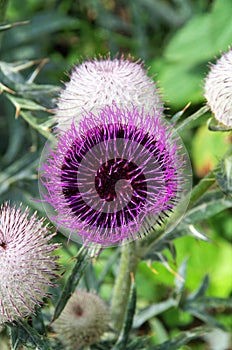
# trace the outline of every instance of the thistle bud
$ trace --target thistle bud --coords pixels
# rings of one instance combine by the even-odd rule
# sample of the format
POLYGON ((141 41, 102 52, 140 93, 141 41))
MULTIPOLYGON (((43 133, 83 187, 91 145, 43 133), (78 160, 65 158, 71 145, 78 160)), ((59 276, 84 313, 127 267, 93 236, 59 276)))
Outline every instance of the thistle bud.
POLYGON ((109 311, 107 306, 101 298, 92 292, 86 292, 78 289, 69 300, 59 318, 54 322, 53 327, 58 336, 64 345, 71 349, 78 349, 84 346, 88 346, 99 341, 104 332, 106 332, 109 326, 109 311))
POLYGON ((57 265, 55 261, 56 257, 52 253, 57 248, 57 244, 49 244, 52 235, 48 235, 48 229, 44 224, 42 219, 38 220, 35 214, 29 217, 29 209, 23 210, 22 205, 18 208, 12 207, 7 203, 0 207, 0 323, 9 322, 22 318, 34 312, 35 306, 40 304, 47 295, 48 287, 52 285, 52 279, 54 278, 57 265))
POLYGON ((155 84, 152 78, 147 75, 147 71, 143 67, 142 63, 132 61, 123 57, 111 59, 109 57, 105 59, 97 59, 86 61, 75 67, 70 77, 70 81, 66 83, 66 88, 62 90, 59 98, 57 102, 57 107, 55 111, 54 121, 58 124, 58 128, 62 130, 66 130, 70 128, 72 121, 77 125, 82 117, 83 112, 97 112, 106 105, 110 105, 114 102, 120 107, 124 107, 131 108, 133 104, 141 108, 146 112, 152 112, 155 108, 160 114, 160 109, 162 110, 163 106, 155 84))
POLYGON ((228 127, 232 127, 232 49, 222 55, 217 61, 215 65, 211 65, 210 70, 205 80, 205 85, 204 87, 205 91, 204 95, 207 100, 207 103, 214 114, 215 117, 218 122, 223 124, 228 127))

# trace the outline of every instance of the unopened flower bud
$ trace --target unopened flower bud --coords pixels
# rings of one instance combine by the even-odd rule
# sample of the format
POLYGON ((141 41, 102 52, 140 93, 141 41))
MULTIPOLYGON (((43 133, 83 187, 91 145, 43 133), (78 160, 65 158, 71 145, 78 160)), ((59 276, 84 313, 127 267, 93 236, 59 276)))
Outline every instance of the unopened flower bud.
POLYGON ((52 253, 57 248, 57 244, 49 244, 52 235, 48 235, 48 230, 42 219, 38 220, 35 214, 28 218, 29 210, 23 210, 22 205, 18 208, 12 207, 7 203, 0 207, 0 324, 6 322, 10 322, 26 316, 34 312, 35 306, 40 304, 47 295, 48 288, 52 283, 57 265, 55 261, 56 257, 52 253))
POLYGON ((76 350, 84 346, 88 346, 99 341, 101 337, 109 328, 109 309, 103 300, 95 294, 91 292, 86 292, 78 289, 69 300, 59 318, 54 322, 53 327, 57 335, 65 346, 72 350, 76 350))
POLYGON ((218 122, 230 127, 232 126, 232 49, 222 55, 217 61, 215 65, 211 65, 211 68, 205 80, 205 87, 204 85, 205 93, 204 95, 207 100, 207 103, 214 114, 215 117, 218 122))

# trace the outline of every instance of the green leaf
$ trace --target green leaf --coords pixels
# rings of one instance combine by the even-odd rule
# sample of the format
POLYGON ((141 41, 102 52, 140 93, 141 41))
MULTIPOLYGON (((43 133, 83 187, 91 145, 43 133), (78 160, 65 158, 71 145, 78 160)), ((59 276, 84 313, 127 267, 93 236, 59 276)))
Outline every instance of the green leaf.
POLYGON ((16 112, 18 110, 20 111, 21 109, 32 110, 36 110, 47 111, 47 108, 38 104, 31 100, 23 98, 16 97, 12 95, 8 94, 6 94, 7 98, 13 103, 16 108, 16 112))
POLYGON ((210 329, 205 327, 198 327, 187 332, 183 332, 174 338, 163 343, 162 344, 151 347, 150 347, 146 350, 176 350, 180 349, 180 347, 185 345, 189 343, 192 339, 200 338, 210 331, 210 329))
POLYGON ((191 300, 188 299, 187 304, 192 306, 192 307, 196 306, 196 307, 200 306, 201 308, 205 310, 206 309, 219 308, 228 309, 228 311, 232 310, 232 298, 225 298, 209 297, 202 295, 204 296, 200 296, 191 300))
POLYGON ((207 193, 203 196, 199 202, 197 202, 195 206, 188 211, 183 220, 183 224, 193 224, 211 217, 224 210, 232 207, 232 198, 225 197, 225 196, 221 191, 217 190, 213 191, 211 191, 207 193))
POLYGON ((203 279, 200 285, 197 290, 190 294, 188 298, 189 302, 191 300, 194 300, 200 297, 204 296, 209 286, 209 277, 207 274, 203 279))
POLYGON ((20 349, 22 345, 26 345, 28 349, 29 348, 41 350, 51 350, 51 347, 48 338, 46 338, 40 334, 33 328, 30 326, 24 321, 20 321, 20 323, 15 325, 16 326, 10 325, 9 326, 10 331, 12 346, 12 350, 16 350, 20 349))
POLYGON ((210 13, 197 15, 187 22, 185 26, 180 29, 170 42, 165 52, 165 58, 170 61, 181 61, 196 64, 209 60, 224 49, 227 49, 231 42, 232 33, 231 12, 231 3, 228 1, 215 0, 210 13))
POLYGON ((19 21, 21 22, 16 22, 9 24, 0 25, 0 31, 3 31, 8 30, 15 27, 16 26, 24 25, 29 23, 29 21, 19 21))
POLYGON ((134 319, 133 328, 137 328, 139 327, 148 320, 155 316, 160 314, 165 311, 173 307, 177 306, 177 303, 175 299, 171 298, 167 300, 166 301, 151 305, 145 309, 141 311, 136 315, 134 319))
MULTIPOLYGON (((148 344, 150 339, 148 337, 144 336, 140 336, 135 338, 130 341, 126 348, 126 350, 143 350, 148 349, 148 344)), ((104 350, 108 350, 108 347, 107 349, 104 350)))
POLYGON ((31 99, 36 101, 47 106, 49 106, 49 108, 54 108, 55 106, 54 97, 58 97, 57 96, 61 88, 55 85, 43 84, 25 83, 23 84, 19 84, 16 86, 18 95, 22 96, 27 99, 31 99))
POLYGON ((50 123, 44 122, 45 123, 40 123, 37 118, 36 119, 30 111, 20 111, 20 115, 22 116, 24 120, 28 122, 28 123, 32 128, 36 130, 42 135, 46 138, 49 138, 49 140, 53 140, 54 136, 50 133, 49 124, 50 123))
MULTIPOLYGON (((78 29, 80 25, 80 22, 78 18, 72 18, 61 13, 57 9, 49 11, 49 10, 38 12, 32 17, 30 23, 24 28, 19 31, 15 31, 13 37, 10 37, 11 40, 5 40, 5 45, 4 49, 7 50, 11 49, 15 47, 21 46, 30 42, 41 40, 42 36, 44 38, 51 34, 61 30, 72 28, 74 29, 78 29)), ((8 38, 6 35, 6 39, 8 38)))
POLYGON ((37 161, 38 154, 36 153, 28 153, 4 169, 3 168, 0 172, 0 194, 2 194, 7 191, 10 186, 14 183, 20 180, 25 179, 29 179, 31 180, 37 178, 37 175, 35 175, 35 169, 38 164, 38 159, 37 161))
POLYGON ((112 267, 116 262, 118 260, 119 254, 120 253, 119 249, 116 249, 110 257, 105 264, 97 281, 96 291, 100 291, 99 290, 104 281, 106 276, 109 272, 112 267))
POLYGON ((166 233, 161 234, 157 239, 146 248, 143 258, 147 259, 158 260, 168 267, 167 263, 163 254, 158 253, 168 248, 171 241, 180 237, 188 235, 193 236, 198 239, 209 241, 208 237, 202 232, 201 232, 194 227, 194 225, 217 214, 224 210, 232 207, 232 198, 225 197, 225 196, 222 192, 218 190, 214 190, 206 193, 198 202, 196 202, 195 206, 188 210, 185 216, 182 220, 178 225, 178 226, 166 233))
MULTIPOLYGON (((191 126, 195 121, 196 120, 204 115, 209 109, 209 107, 207 106, 205 106, 201 108, 196 112, 190 116, 179 123, 178 124, 175 128, 178 131, 176 132, 180 132, 185 129, 187 128, 185 127, 191 127, 191 126)), ((173 121, 174 123, 174 120, 173 121)))
POLYGON ((207 62, 194 66, 188 62, 170 62, 163 59, 162 66, 158 69, 155 61, 151 65, 151 70, 150 70, 152 74, 158 74, 159 84, 164 92, 165 99, 176 108, 182 108, 188 103, 199 103, 203 101, 203 92, 201 88, 203 81, 207 64, 207 62))
POLYGON ((177 295, 180 299, 180 297, 184 289, 185 282, 187 269, 187 264, 188 260, 186 257, 178 269, 178 276, 175 277, 175 290, 177 294, 177 295))
POLYGON ((232 157, 231 153, 232 153, 231 151, 226 154, 226 155, 221 161, 219 167, 216 168, 214 172, 217 181, 220 187, 224 194, 228 196, 232 196, 232 157))
POLYGON ((208 311, 212 311, 210 310, 217 308, 228 310, 228 312, 231 312, 232 308, 232 299, 230 298, 207 297, 203 295, 204 296, 195 296, 194 300, 192 297, 187 299, 187 300, 183 307, 185 311, 187 311, 196 317, 213 327, 217 327, 225 330, 225 326, 210 314, 208 311))
POLYGON ((195 133, 192 142, 192 160, 194 169, 197 175, 201 177, 205 176, 213 167, 217 165, 219 159, 224 156, 224 155, 228 150, 228 141, 226 137, 225 133, 221 132, 213 133, 209 131, 206 125, 202 125, 195 133))
POLYGON ((76 289, 77 286, 89 262, 90 256, 88 253, 88 249, 86 247, 82 247, 79 251, 79 252, 76 258, 76 262, 71 273, 66 282, 61 295, 60 296, 56 306, 55 309, 52 321, 55 321, 59 316, 60 315, 69 299, 76 289))
POLYGON ((219 328, 223 330, 225 330, 225 328, 224 324, 220 322, 214 317, 209 314, 204 310, 203 310, 199 307, 197 308, 196 304, 195 306, 194 304, 192 308, 190 305, 184 309, 186 311, 203 322, 211 327, 215 328, 219 328))
POLYGON ((218 0, 213 3, 212 9, 209 13, 201 14, 197 14, 182 27, 176 33, 172 38, 166 48, 162 62, 154 60, 151 64, 151 73, 156 75, 159 71, 158 79, 167 100, 175 107, 181 107, 188 102, 194 103, 198 103, 204 100, 202 87, 205 74, 207 67, 207 63, 211 60, 223 50, 227 50, 231 42, 232 33, 231 10, 231 2, 218 0))

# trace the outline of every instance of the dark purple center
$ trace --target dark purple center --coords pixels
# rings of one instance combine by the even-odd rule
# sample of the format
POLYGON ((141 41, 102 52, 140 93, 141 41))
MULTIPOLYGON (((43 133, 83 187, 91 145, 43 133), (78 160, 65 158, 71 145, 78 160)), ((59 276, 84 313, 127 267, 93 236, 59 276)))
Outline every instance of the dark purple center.
POLYGON ((133 161, 118 157, 108 159, 108 157, 101 155, 105 151, 107 155, 107 149, 101 148, 110 140, 120 139, 122 143, 130 140, 137 143, 147 150, 152 153, 153 157, 157 158, 157 163, 160 168, 165 171, 165 167, 162 156, 157 156, 156 142, 154 137, 150 137, 148 133, 144 133, 135 126, 127 126, 119 124, 111 124, 96 127, 88 132, 86 136, 75 140, 72 146, 67 153, 63 163, 61 176, 62 190, 66 200, 67 204, 77 219, 88 225, 101 228, 116 228, 128 224, 136 219, 143 209, 146 203, 148 191, 146 177, 141 168, 133 161), (83 174, 82 161, 86 161, 85 170, 83 174), (83 194, 83 188, 86 188, 84 195, 83 194), (119 203, 124 203, 120 208, 119 203), (96 208, 96 203, 100 204, 96 208), (87 202, 86 197, 90 198, 87 202), (115 207, 111 206, 115 203, 115 207))
POLYGON ((0 247, 2 247, 5 251, 7 247, 7 244, 4 242, 2 242, 0 243, 0 247))
POLYGON ((132 162, 127 162, 129 161, 125 159, 118 158, 112 159, 102 164, 99 168, 95 177, 95 187, 98 194, 100 198, 108 202, 113 201, 117 198, 118 194, 117 193, 119 190, 124 191, 130 191, 132 186, 133 191, 138 195, 138 194, 142 195, 141 191, 145 192, 147 188, 144 175, 140 171, 135 180, 134 172, 138 171, 137 165, 132 162), (116 185, 120 183, 120 180, 126 180, 121 183, 121 188, 116 191, 116 185))

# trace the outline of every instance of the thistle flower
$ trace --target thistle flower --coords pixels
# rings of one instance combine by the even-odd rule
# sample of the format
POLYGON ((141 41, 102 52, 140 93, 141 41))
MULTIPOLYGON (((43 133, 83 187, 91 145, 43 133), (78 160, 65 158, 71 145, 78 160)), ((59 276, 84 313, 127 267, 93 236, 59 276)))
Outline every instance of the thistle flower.
POLYGON ((50 255, 57 248, 57 244, 47 244, 53 235, 47 235, 48 231, 47 227, 43 225, 43 220, 38 220, 35 214, 29 218, 29 209, 23 210, 22 206, 16 209, 16 206, 10 207, 9 203, 6 203, 0 207, 0 324, 6 322, 11 322, 18 319, 33 313, 35 306, 40 304, 47 295, 46 291, 50 285, 56 268, 55 256, 50 255))
POLYGON ((62 343, 70 349, 78 349, 84 346, 88 346, 99 341, 101 337, 109 328, 109 309, 102 299, 94 293, 77 290, 69 300, 59 318, 53 323, 53 327, 58 336, 61 339, 62 343))
POLYGON ((229 127, 232 127, 232 49, 222 55, 217 61, 215 65, 211 65, 211 68, 205 80, 205 84, 204 88, 205 92, 204 95, 207 100, 209 106, 214 114, 215 118, 221 123, 229 127))
POLYGON ((54 150, 49 150, 45 146, 45 153, 42 157, 41 170, 41 195, 50 205, 54 212, 49 209, 47 213, 50 218, 58 227, 63 232, 68 229, 69 236, 76 241, 80 236, 85 244, 97 243, 103 246, 108 246, 145 236, 157 223, 161 223, 171 212, 178 203, 188 197, 183 186, 185 166, 183 161, 184 151, 173 130, 162 123, 160 117, 155 110, 150 114, 145 114, 134 107, 133 110, 121 109, 115 105, 103 107, 99 114, 87 113, 85 118, 81 121, 77 129, 73 123, 72 128, 59 136, 58 143, 54 150), (76 239, 72 236, 76 233, 76 239))
POLYGON ((96 59, 84 62, 75 68, 71 75, 70 80, 66 85, 66 87, 61 93, 57 103, 56 114, 53 118, 58 124, 58 128, 62 130, 67 130, 71 125, 73 118, 77 125, 84 111, 90 111, 94 113, 98 112, 98 110, 106 105, 111 105, 113 101, 120 107, 124 106, 130 108, 134 104, 142 108, 147 112, 152 111, 154 108, 158 110, 163 108, 163 105, 158 94, 156 86, 154 82, 148 75, 142 64, 138 62, 132 62, 128 59, 124 59, 124 57, 111 59, 109 57, 105 59, 96 59))

